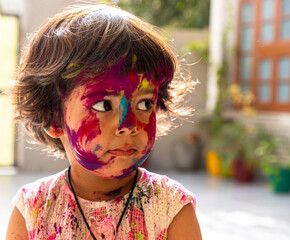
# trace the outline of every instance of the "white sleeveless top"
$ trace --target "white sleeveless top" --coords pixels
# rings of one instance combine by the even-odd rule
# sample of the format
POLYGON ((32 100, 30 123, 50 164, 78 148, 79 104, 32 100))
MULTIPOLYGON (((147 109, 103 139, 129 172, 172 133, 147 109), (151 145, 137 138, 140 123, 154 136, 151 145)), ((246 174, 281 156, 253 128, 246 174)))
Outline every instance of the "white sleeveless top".
MULTIPOLYGON (((88 239, 92 239, 79 211, 75 202, 74 197, 66 181, 65 170, 57 174, 47 177, 26 185, 21 188, 13 200, 13 202, 22 214, 25 219, 27 228, 29 235, 29 239, 75 239, 79 240, 88 239)), ((132 200, 124 216, 115 239, 122 240, 141 239, 139 240, 154 239, 162 240, 167 238, 167 230, 173 219, 184 206, 191 202, 196 206, 196 199, 194 195, 174 180, 169 179, 168 177, 152 173, 140 167, 142 175, 137 183, 133 193, 132 200)), ((89 224, 97 239, 114 239, 114 231, 119 220, 129 195, 128 192, 125 196, 110 200, 94 202, 78 198, 89 224)))

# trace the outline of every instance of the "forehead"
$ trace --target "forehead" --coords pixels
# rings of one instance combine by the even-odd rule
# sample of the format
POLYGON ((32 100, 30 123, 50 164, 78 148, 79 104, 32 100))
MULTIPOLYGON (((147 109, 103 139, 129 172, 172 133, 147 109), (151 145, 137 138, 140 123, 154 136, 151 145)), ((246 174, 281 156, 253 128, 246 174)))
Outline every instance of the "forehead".
POLYGON ((77 87, 78 90, 81 90, 86 93, 95 92, 101 92, 109 94, 117 94, 121 91, 127 92, 128 94, 132 94, 137 91, 148 92, 153 92, 158 89, 158 85, 152 76, 152 75, 145 73, 140 74, 135 71, 131 71, 128 75, 122 76, 107 75, 103 76, 93 77, 87 78, 79 83, 77 87))

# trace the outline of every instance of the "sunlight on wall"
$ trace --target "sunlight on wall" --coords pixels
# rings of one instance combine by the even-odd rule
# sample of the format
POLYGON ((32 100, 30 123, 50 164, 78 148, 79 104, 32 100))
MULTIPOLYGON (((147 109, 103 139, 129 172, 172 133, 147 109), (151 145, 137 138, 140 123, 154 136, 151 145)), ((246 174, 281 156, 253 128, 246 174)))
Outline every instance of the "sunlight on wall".
POLYGON ((18 37, 18 18, 11 16, 0 16, 0 32, 4 35, 1 35, 0 42, 0 149, 1 155, 0 162, 0 166, 9 166, 13 165, 14 161, 14 143, 15 127, 13 121, 13 111, 11 106, 9 97, 1 92, 4 91, 9 87, 9 83, 13 76, 15 69, 17 61, 18 37))

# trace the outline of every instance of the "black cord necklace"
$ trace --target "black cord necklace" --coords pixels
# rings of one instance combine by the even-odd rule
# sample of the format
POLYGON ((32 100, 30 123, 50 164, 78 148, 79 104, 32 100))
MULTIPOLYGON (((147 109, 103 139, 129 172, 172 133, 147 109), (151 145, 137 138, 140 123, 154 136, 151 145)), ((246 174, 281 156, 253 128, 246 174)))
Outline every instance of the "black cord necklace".
MULTIPOLYGON (((98 240, 97 239, 93 233, 85 217, 82 209, 79 202, 75 192, 73 186, 71 182, 71 176, 70 174, 71 166, 69 166, 68 171, 68 181, 70 185, 71 189, 75 199, 75 201, 81 214, 84 221, 91 235, 94 240, 98 240)), ((124 209, 118 222, 116 229, 116 231, 114 231, 114 236, 116 237, 119 227, 124 216, 131 200, 137 181, 138 172, 138 168, 137 170, 134 179, 132 187, 128 198, 124 209)))

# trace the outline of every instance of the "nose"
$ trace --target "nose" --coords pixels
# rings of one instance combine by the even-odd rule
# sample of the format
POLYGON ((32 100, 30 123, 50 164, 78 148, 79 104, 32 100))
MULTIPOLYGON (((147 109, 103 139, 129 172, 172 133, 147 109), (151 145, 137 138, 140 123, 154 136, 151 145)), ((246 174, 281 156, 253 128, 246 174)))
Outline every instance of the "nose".
POLYGON ((137 135, 139 131, 137 127, 120 127, 116 130, 115 134, 118 136, 130 135, 133 136, 137 135))
POLYGON ((127 135, 131 135, 133 136, 138 134, 137 121, 136 117, 131 108, 131 101, 127 99, 126 98, 124 95, 121 99, 120 105, 119 108, 119 126, 115 134, 118 136, 127 135))

